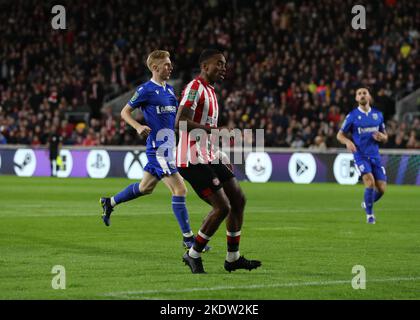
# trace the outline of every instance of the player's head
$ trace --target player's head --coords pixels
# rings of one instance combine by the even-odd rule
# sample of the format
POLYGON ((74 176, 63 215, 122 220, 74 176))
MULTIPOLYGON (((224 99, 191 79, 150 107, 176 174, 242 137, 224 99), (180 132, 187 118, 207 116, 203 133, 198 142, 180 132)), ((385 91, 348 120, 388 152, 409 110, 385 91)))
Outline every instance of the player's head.
POLYGON ((356 94, 355 99, 361 106, 369 105, 371 103, 372 99, 371 95, 370 94, 370 89, 367 87, 361 87, 356 90, 356 94))
POLYGON ((213 82, 224 80, 226 73, 226 60, 222 52, 216 49, 205 49, 200 55, 199 60, 200 68, 202 74, 206 75, 206 76, 210 83, 215 83, 213 82))
POLYGON ((168 51, 160 50, 156 50, 149 54, 147 61, 147 65, 150 71, 152 72, 153 76, 156 76, 162 80, 167 81, 170 77, 171 73, 173 69, 172 64, 170 58, 170 54, 168 51))

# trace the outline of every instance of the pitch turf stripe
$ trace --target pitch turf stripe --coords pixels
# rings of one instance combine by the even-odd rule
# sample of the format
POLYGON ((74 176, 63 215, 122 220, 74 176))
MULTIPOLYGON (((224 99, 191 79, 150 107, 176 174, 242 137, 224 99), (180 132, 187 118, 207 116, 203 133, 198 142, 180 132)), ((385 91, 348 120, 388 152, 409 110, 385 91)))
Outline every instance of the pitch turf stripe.
MULTIPOLYGON (((210 287, 188 288, 176 289, 154 290, 133 291, 119 292, 113 292, 104 294, 103 296, 121 298, 131 298, 140 297, 144 295, 157 294, 184 293, 188 292, 207 291, 237 290, 250 289, 282 288, 285 287, 298 287, 321 286, 328 286, 333 285, 348 284, 351 289, 351 280, 336 280, 334 281, 303 282, 280 283, 274 284, 248 285, 246 286, 226 286, 210 287)), ((420 277, 403 277, 399 278, 394 278, 378 279, 366 280, 366 284, 370 283, 393 282, 416 281, 420 281, 420 277)))
MULTIPOLYGON (((67 214, 41 213, 35 214, 16 213, 15 211, 6 211, 8 208, 1 207, 5 212, 0 213, 0 218, 20 218, 56 217, 84 217, 101 215, 97 209, 93 209, 89 212, 84 214, 81 213, 67 214)), ((248 209, 248 211, 254 211, 253 214, 257 212, 260 213, 327 213, 331 212, 338 213, 352 213, 353 209, 342 209, 328 208, 326 209, 313 210, 309 209, 248 209)), ((159 210, 151 210, 144 208, 145 212, 124 212, 124 216, 134 216, 157 215, 171 215, 173 214, 165 209, 159 210)), ((55 212, 68 212, 68 210, 61 207, 53 207, 45 208, 45 206, 23 206, 21 207, 35 209, 43 207, 45 209, 52 210, 55 212)), ((384 208, 379 210, 382 212, 407 212, 417 214, 413 209, 397 209, 384 208)), ((190 215, 203 215, 200 213, 190 213, 190 215)), ((16 205, 12 208, 16 209, 16 205)), ((362 208, 358 211, 362 212, 362 208)))

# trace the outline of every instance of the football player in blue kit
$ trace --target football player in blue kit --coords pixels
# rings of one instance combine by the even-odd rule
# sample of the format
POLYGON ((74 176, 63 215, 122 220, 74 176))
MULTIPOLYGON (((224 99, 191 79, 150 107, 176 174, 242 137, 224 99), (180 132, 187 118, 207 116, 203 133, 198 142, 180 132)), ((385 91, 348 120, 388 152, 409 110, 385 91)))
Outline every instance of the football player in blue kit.
POLYGON ((354 157, 355 163, 362 177, 363 182, 365 186, 364 199, 361 206, 365 209, 367 217, 367 223, 372 224, 376 224, 376 219, 373 209, 373 204, 381 198, 385 191, 387 178, 385 170, 381 163, 381 158, 379 152, 379 143, 387 143, 388 137, 385 128, 383 114, 378 110, 371 106, 372 99, 368 88, 362 87, 356 90, 356 100, 359 105, 348 114, 337 136, 338 141, 346 145, 346 148, 353 153, 354 157), (345 135, 351 133, 352 140, 345 135))
MULTIPOLYGON (((169 188, 172 194, 172 209, 177 219, 183 235, 183 247, 190 248, 194 243, 194 236, 189 223, 189 217, 186 205, 186 196, 187 190, 184 182, 175 165, 175 151, 176 145, 174 129, 178 103, 173 87, 166 83, 170 76, 173 69, 169 52, 161 50, 155 50, 148 56, 147 65, 152 74, 151 80, 144 83, 139 86, 131 99, 121 111, 121 117, 143 137, 147 137, 146 152, 148 162, 144 169, 144 176, 140 183, 132 184, 114 196, 100 198, 100 203, 103 211, 102 218, 106 226, 110 226, 110 218, 115 205, 135 199, 139 197, 151 194, 160 180, 169 188), (133 118, 132 113, 137 108, 141 108, 147 125, 142 125, 133 118)), ((209 250, 207 246, 203 251, 209 250)))

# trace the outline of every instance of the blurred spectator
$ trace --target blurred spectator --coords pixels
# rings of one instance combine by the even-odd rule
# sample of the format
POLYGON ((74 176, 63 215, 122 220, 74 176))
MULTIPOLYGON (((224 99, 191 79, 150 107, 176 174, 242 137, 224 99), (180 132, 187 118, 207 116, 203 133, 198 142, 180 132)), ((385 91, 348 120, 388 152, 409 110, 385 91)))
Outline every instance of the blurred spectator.
POLYGON ((322 136, 316 136, 312 145, 310 145, 309 149, 311 149, 313 151, 319 151, 323 152, 327 150, 327 147, 322 136))

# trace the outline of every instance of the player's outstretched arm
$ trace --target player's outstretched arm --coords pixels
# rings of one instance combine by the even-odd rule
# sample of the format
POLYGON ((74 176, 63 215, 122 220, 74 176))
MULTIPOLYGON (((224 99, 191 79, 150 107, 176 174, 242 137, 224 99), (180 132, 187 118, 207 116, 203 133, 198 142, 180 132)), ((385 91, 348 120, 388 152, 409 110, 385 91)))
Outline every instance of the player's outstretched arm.
POLYGON ((144 137, 147 137, 151 131, 151 130, 148 126, 142 125, 138 122, 132 117, 132 113, 134 110, 131 106, 127 104, 122 110, 121 112, 121 116, 124 121, 136 130, 138 134, 144 137))
POLYGON ((353 153, 357 151, 356 147, 352 141, 348 138, 347 138, 345 134, 340 130, 337 134, 337 136, 336 136, 338 141, 343 144, 347 146, 346 147, 349 151, 353 153))
POLYGON ((180 129, 180 123, 184 120, 187 124, 187 131, 189 132, 194 129, 200 129, 204 130, 208 133, 211 133, 211 127, 195 122, 193 119, 194 111, 184 105, 181 105, 178 110, 176 117, 175 127, 177 131, 178 130, 180 129))

